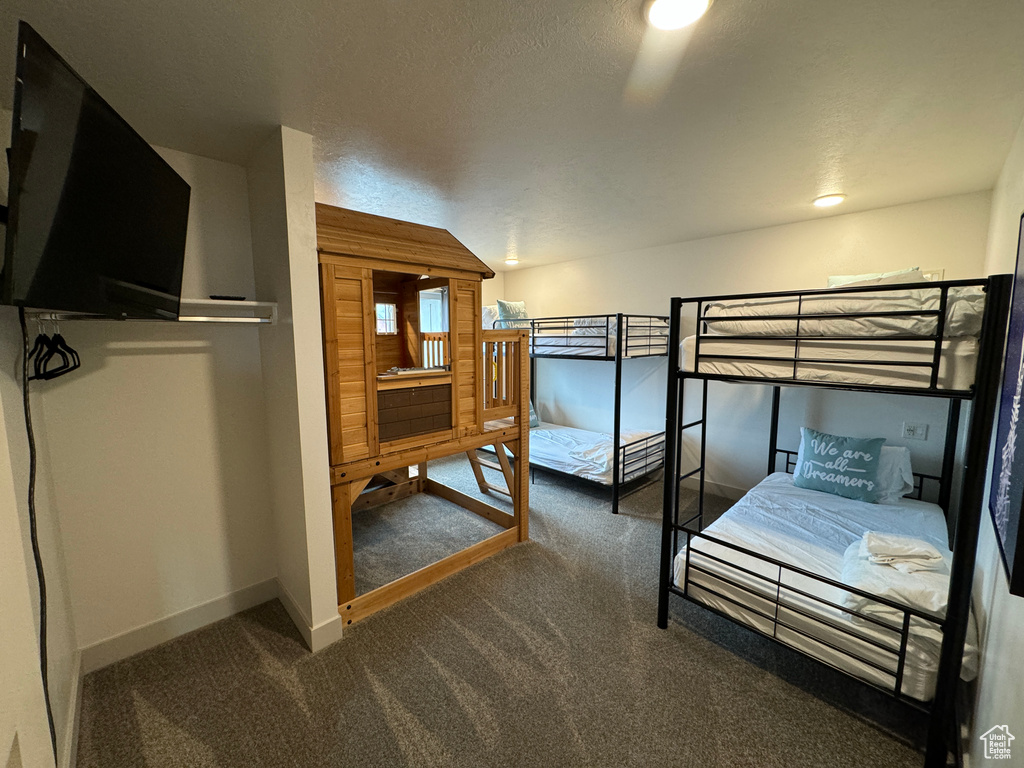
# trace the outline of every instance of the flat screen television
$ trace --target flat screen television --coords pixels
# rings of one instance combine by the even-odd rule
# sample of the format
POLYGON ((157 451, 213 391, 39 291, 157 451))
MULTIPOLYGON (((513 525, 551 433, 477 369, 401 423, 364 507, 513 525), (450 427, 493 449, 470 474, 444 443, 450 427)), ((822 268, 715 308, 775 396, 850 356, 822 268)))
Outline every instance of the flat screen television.
POLYGON ((8 220, 0 282, 0 303, 49 310, 86 313, 119 318, 178 318, 191 187, 25 22, 19 23, 11 150, 9 154, 8 220))

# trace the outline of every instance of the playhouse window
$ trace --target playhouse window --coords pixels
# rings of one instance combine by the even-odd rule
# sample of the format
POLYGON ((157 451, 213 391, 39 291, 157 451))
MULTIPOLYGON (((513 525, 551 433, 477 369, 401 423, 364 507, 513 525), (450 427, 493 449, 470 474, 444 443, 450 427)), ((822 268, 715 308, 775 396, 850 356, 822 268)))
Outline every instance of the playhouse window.
POLYGON ((397 306, 393 303, 385 303, 381 302, 375 304, 376 322, 376 333, 379 335, 396 335, 398 331, 397 326, 397 306))

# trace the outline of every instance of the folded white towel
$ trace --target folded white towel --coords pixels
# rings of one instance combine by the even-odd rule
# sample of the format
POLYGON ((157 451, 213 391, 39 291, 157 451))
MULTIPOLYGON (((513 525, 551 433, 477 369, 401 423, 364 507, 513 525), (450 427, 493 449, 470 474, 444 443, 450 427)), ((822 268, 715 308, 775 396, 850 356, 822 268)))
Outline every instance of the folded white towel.
POLYGON ((905 573, 926 570, 939 570, 943 563, 943 556, 936 547, 924 540, 909 536, 872 531, 864 533, 860 543, 859 555, 873 563, 888 565, 905 573))
MULTIPOLYGON (((876 595, 903 603, 916 608, 941 614, 945 610, 948 588, 948 560, 940 557, 941 564, 938 568, 917 573, 904 573, 885 564, 874 563, 860 555, 858 542, 853 542, 844 555, 841 579, 844 583, 876 595)), ((849 592, 844 598, 844 603, 849 607, 882 617, 896 617, 894 610, 858 595, 849 592)), ((897 618, 902 621, 902 614, 897 618)))

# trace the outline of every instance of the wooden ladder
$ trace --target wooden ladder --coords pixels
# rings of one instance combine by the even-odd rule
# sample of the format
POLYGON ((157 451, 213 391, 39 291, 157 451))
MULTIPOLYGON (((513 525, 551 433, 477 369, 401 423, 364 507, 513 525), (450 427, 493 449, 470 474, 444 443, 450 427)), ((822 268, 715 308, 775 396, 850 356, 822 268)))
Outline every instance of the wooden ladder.
POLYGON ((475 450, 467 451, 466 454, 481 492, 485 493, 494 492, 513 498, 511 489, 515 487, 513 470, 503 445, 497 443, 494 447, 497 461, 481 458, 475 450), (485 467, 501 473, 505 482, 505 488, 494 485, 488 482, 483 471, 485 467))

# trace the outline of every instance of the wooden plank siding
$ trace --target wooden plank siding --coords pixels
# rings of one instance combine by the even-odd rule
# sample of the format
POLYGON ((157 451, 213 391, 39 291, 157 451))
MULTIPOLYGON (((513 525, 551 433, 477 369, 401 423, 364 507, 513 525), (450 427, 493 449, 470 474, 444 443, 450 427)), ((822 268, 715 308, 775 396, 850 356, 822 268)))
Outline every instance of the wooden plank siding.
POLYGON ((459 280, 452 282, 451 294, 456 297, 451 335, 452 357, 459 360, 459 369, 454 377, 456 406, 458 434, 464 436, 480 432, 483 426, 482 356, 481 283, 459 280))
POLYGON ((325 337, 325 368, 331 465, 367 458, 376 450, 375 439, 368 414, 375 405, 375 391, 370 376, 373 364, 372 342, 368 335, 365 293, 369 286, 372 301, 372 283, 369 270, 321 264, 322 315, 325 337))

